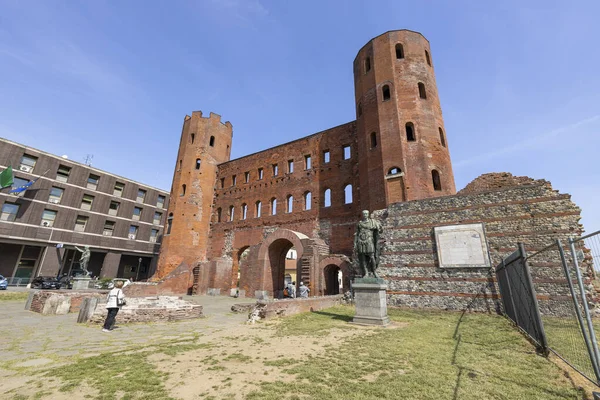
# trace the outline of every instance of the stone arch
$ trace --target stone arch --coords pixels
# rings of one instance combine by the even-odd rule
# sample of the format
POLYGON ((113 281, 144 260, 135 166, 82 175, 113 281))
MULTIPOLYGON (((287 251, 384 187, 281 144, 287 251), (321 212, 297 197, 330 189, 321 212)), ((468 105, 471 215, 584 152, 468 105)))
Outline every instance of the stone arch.
POLYGON ((332 287, 333 273, 337 275, 337 271, 342 271, 342 287, 341 291, 342 293, 350 289, 350 284, 352 271, 350 263, 346 256, 329 256, 319 262, 319 268, 321 280, 321 290, 324 295, 331 295, 336 294, 332 287))
MULTIPOLYGON (((242 285, 241 287, 242 272, 244 269, 242 266, 243 263, 247 263, 247 260, 242 260, 242 256, 245 255, 247 256, 247 252, 251 249, 249 245, 241 246, 233 255, 232 260, 231 295, 235 295, 238 289, 243 290, 242 285)), ((240 293, 241 298, 245 296, 245 293, 240 293)))
POLYGON ((263 270, 258 282, 255 295, 258 297, 272 297, 277 298, 282 296, 285 268, 285 257, 288 250, 293 247, 297 250, 297 263, 296 267, 298 280, 302 275, 302 259, 305 251, 303 241, 309 239, 307 236, 301 233, 286 229, 277 229, 264 239, 260 245, 256 262, 257 266, 263 270))

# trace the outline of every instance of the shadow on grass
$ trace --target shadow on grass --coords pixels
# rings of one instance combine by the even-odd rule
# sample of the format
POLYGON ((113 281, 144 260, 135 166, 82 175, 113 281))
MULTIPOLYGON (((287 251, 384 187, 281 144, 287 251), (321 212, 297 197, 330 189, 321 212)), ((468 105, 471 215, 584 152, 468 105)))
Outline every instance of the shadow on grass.
POLYGON ((333 312, 319 311, 313 311, 312 313, 314 314, 331 317, 331 319, 336 320, 340 320, 346 322, 351 322, 353 319, 353 317, 349 315, 332 313, 333 312))

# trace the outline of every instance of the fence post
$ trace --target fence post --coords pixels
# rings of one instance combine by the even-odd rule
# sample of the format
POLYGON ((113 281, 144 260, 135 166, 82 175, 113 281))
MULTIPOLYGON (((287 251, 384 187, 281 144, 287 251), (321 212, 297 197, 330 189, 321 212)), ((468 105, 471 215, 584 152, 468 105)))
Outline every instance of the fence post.
MULTIPOLYGON (((595 372, 600 370, 599 366, 600 362, 600 353, 598 347, 597 341, 590 314, 584 287, 578 260, 576 255, 575 242, 572 238, 568 239, 570 246, 570 248, 575 268, 575 272, 581 294, 583 305, 592 346, 595 360, 595 372)), ((597 378, 600 383, 600 377, 597 373, 597 378)))
POLYGON ((576 313, 583 335, 591 362, 596 376, 599 381, 600 379, 600 371, 597 364, 594 352, 592 348, 590 339, 587 332, 581 313, 581 311, 573 285, 568 266, 566 260, 561 241, 557 238, 556 242, 565 274, 573 300, 576 313))
POLYGON ((539 332, 539 336, 540 344, 542 347, 543 352, 547 355, 548 351, 548 345, 544 327, 541 318, 541 313, 539 308, 539 304, 537 300, 537 295, 533 283, 531 276, 526 254, 525 248, 523 243, 518 243, 518 247, 521 255, 526 278, 528 283, 531 295, 537 327, 539 332))

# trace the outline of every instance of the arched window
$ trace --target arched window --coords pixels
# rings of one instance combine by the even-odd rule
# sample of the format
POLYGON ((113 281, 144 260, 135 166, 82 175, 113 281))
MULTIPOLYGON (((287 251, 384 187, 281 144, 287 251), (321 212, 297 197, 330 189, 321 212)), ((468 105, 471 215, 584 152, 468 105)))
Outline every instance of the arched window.
POLYGON ((359 103, 357 107, 357 113, 358 117, 362 116, 362 105, 359 103))
POLYGON ((248 204, 244 203, 242 205, 242 220, 246 220, 247 216, 247 205, 248 204))
POLYGON ((185 196, 186 192, 186 186, 187 185, 183 184, 181 190, 181 192, 180 196, 185 196))
POLYGON ((217 222, 221 222, 222 214, 222 208, 219 207, 217 210, 217 222))
POLYGON ((427 50, 425 50, 425 55, 427 64, 430 66, 431 66, 431 63, 430 56, 427 50))
POLYGON ((277 213, 277 200, 276 198, 272 198, 270 202, 271 204, 271 215, 276 215, 277 213))
POLYGON ((215 137, 213 136, 211 136, 209 141, 209 145, 212 147, 214 147, 215 139, 215 137))
POLYGON ((389 100, 391 96, 390 93, 390 89, 388 85, 384 85, 382 89, 383 99, 383 101, 385 101, 389 100))
POLYGON ((439 172, 436 170, 432 170, 432 178, 434 190, 439 191, 443 190, 442 189, 440 177, 439 172))
POLYGON ((304 194, 304 209, 307 210, 311 210, 312 196, 311 192, 307 192, 305 193, 304 194))
POLYGON ((418 85, 419 94, 420 98, 425 99, 427 98, 426 95, 425 85, 421 82, 419 82, 418 85))
POLYGON ((353 185, 349 184, 344 187, 344 203, 346 204, 350 204, 353 202, 352 191, 352 186, 353 185))
POLYGON ((167 224, 166 235, 168 235, 171 233, 173 218, 173 213, 170 213, 167 219, 167 224))
POLYGON ((415 141, 416 139, 415 131, 414 126, 412 122, 408 122, 405 126, 406 132, 407 141, 415 141))
POLYGON ((291 213, 293 210, 293 197, 292 195, 288 195, 287 198, 287 205, 286 203, 287 209, 286 213, 291 213))
POLYGON ((234 221, 234 206, 230 206, 229 209, 229 221, 234 221))
POLYGON ((445 147, 446 147, 446 143, 444 135, 444 133, 441 127, 439 129, 440 141, 442 146, 445 147))
POLYGON ((388 175, 394 175, 398 174, 402 172, 400 168, 396 167, 389 168, 388 175))
POLYGON ((193 145, 195 138, 195 134, 193 133, 191 133, 191 142, 193 145))
POLYGON ((365 62, 365 73, 368 73, 370 71, 371 67, 371 61, 370 57, 366 57, 365 62))
POLYGON ((331 189, 327 188, 329 189, 325 189, 324 194, 324 207, 330 207, 331 205, 331 189))
POLYGON ((179 166, 178 170, 181 170, 182 166, 182 160, 179 160, 179 166))
POLYGON ((195 169, 198 170, 199 170, 201 165, 201 161, 200 159, 196 159, 195 169))
POLYGON ((373 148, 377 147, 377 137, 376 132, 372 132, 370 136, 371 146, 371 148, 373 148))
POLYGON ((403 45, 399 43, 395 45, 396 54, 396 58, 398 59, 402 59, 404 58, 404 54, 403 45))
POLYGON ((255 217, 260 219, 262 210, 262 205, 261 201, 257 201, 255 204, 255 217))

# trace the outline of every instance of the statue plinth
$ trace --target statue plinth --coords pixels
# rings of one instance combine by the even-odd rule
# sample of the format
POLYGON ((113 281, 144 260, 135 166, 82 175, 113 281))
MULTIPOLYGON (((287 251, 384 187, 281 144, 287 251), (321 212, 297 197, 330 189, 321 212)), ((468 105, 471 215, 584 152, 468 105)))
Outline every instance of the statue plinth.
POLYGON ((352 286, 354 293, 354 300, 356 308, 356 313, 352 322, 356 324, 368 325, 385 326, 389 324, 390 320, 387 314, 387 301, 386 292, 387 286, 382 278, 366 277, 364 278, 356 278, 352 286))
POLYGON ((73 284, 72 289, 75 290, 84 290, 89 288, 89 282, 91 281, 91 277, 87 276, 78 276, 73 278, 73 284))

